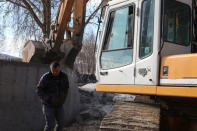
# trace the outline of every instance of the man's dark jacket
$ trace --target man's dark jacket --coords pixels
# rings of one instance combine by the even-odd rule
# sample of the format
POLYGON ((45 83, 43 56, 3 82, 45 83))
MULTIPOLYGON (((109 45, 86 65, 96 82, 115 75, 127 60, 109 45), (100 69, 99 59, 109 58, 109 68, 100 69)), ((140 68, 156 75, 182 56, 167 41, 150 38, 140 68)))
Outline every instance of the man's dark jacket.
POLYGON ((55 107, 59 107, 63 105, 65 101, 65 97, 66 98, 69 86, 68 78, 66 74, 62 72, 57 76, 54 76, 51 72, 47 72, 49 73, 44 74, 41 78, 37 86, 37 90, 36 91, 41 100, 44 105, 55 107))

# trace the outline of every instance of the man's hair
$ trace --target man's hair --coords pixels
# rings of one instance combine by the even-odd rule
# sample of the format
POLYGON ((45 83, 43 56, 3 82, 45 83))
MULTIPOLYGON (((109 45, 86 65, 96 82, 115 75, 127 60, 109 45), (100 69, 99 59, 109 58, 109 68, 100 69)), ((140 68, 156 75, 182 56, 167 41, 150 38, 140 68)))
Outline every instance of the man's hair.
POLYGON ((55 61, 50 64, 50 68, 54 68, 54 69, 61 66, 60 65, 57 61, 55 61))

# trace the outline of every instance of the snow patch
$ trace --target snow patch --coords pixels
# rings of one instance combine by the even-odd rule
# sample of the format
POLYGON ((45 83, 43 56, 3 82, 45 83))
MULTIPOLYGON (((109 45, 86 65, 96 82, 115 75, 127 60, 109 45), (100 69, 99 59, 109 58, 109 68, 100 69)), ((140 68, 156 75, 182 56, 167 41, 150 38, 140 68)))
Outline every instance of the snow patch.
POLYGON ((135 97, 134 95, 124 94, 116 94, 118 95, 114 96, 113 101, 126 101, 124 102, 134 101, 135 97))

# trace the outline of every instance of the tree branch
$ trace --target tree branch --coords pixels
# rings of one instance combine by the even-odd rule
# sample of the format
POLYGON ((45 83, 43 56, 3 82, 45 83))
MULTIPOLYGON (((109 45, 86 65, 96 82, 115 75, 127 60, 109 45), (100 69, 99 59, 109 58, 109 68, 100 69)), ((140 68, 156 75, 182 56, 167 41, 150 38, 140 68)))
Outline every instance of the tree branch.
POLYGON ((42 19, 43 20, 44 20, 44 16, 35 4, 30 0, 28 0, 28 4, 29 2, 31 6, 33 6, 38 13, 42 19))
POLYGON ((18 6, 23 8, 27 9, 27 7, 19 3, 15 2, 11 0, 6 0, 6 1, 18 6))
POLYGON ((20 0, 26 5, 27 9, 27 11, 28 9, 30 13, 33 18, 43 31, 44 27, 43 25, 35 13, 31 7, 31 5, 25 0, 20 0))
POLYGON ((96 14, 100 8, 101 8, 104 1, 102 1, 97 8, 89 17, 85 23, 84 28, 96 14))

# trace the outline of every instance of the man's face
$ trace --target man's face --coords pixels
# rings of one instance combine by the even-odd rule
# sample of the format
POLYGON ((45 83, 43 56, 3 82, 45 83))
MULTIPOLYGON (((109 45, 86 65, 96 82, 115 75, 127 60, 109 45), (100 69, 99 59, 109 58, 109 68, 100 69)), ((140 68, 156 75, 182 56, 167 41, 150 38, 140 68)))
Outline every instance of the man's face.
POLYGON ((51 68, 51 71, 54 76, 58 76, 61 70, 59 66, 55 68, 51 68))

